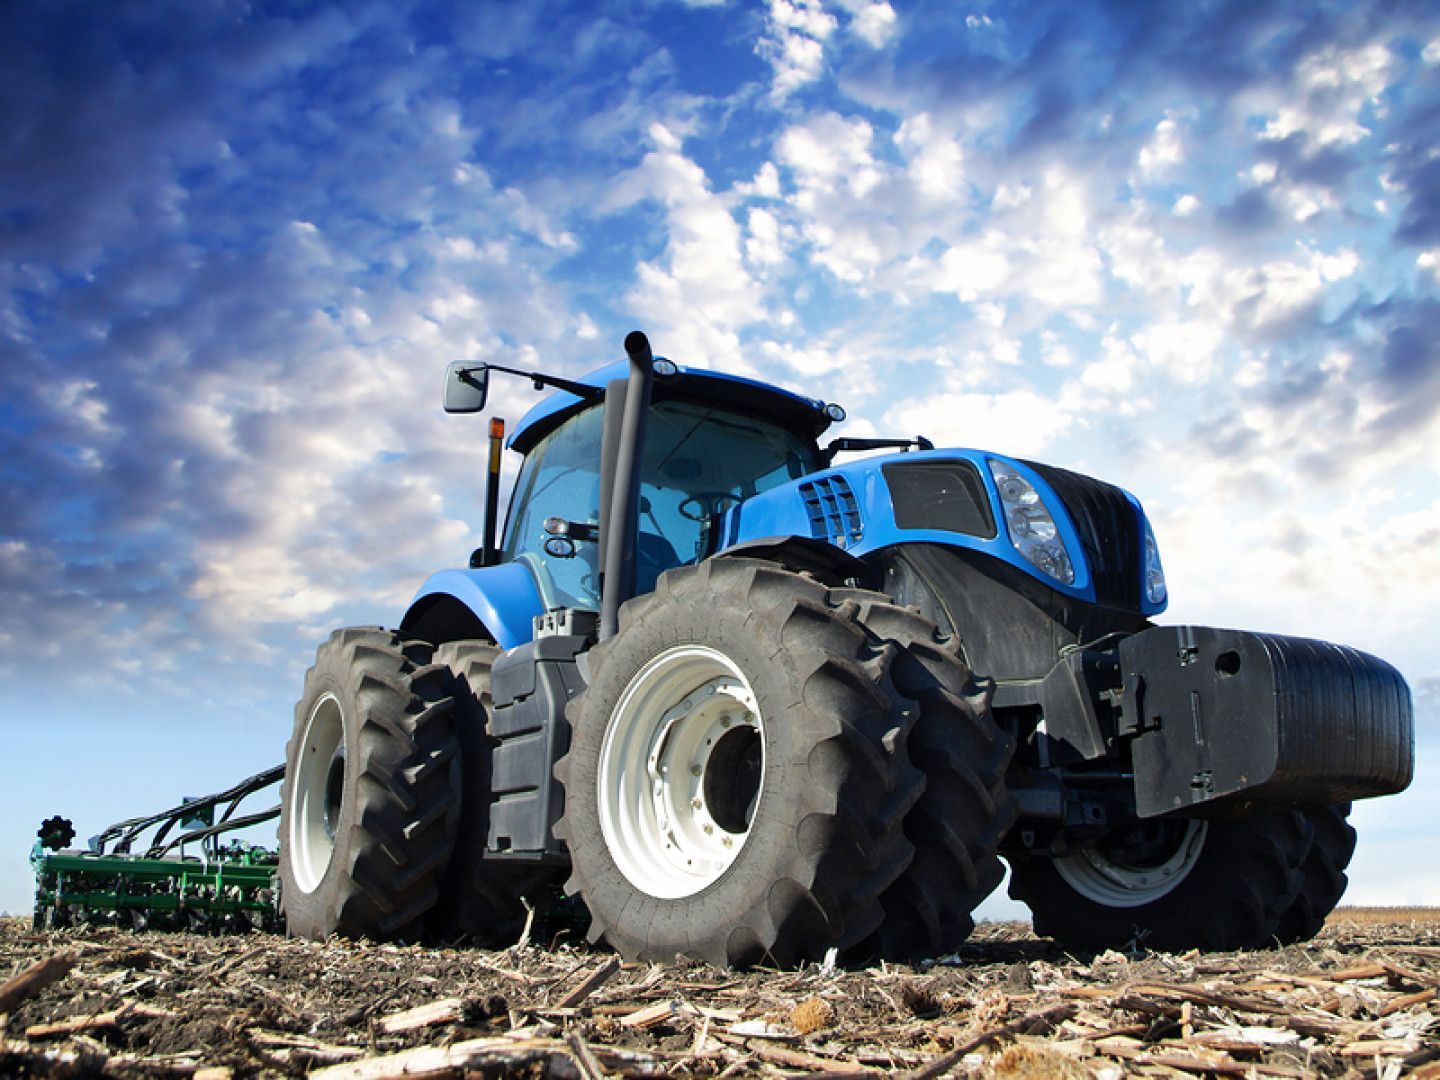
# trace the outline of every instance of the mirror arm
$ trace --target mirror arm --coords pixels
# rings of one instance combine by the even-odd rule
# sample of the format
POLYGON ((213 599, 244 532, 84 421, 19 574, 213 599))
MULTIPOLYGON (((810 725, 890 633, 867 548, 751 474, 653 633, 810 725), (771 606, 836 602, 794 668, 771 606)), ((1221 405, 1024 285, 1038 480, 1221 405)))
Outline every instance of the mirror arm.
POLYGON ((476 370, 483 366, 490 370, 520 376, 531 380, 534 389, 539 390, 547 386, 569 393, 588 401, 595 402, 604 398, 604 388, 597 387, 542 373, 518 370, 494 364, 477 365, 476 370))

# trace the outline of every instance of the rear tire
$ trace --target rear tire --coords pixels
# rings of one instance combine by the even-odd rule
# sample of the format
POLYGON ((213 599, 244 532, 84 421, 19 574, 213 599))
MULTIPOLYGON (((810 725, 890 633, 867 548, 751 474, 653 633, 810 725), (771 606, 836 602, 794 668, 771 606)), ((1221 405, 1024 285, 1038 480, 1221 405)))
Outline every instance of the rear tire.
POLYGON ((1062 859, 1028 856, 1011 858, 1010 896, 1031 908, 1035 932, 1074 949, 1093 951, 1141 947, 1163 951, 1255 949, 1273 944, 1282 917, 1299 893, 1304 879, 1300 868, 1311 845, 1312 827, 1301 813, 1281 812, 1228 820, 1156 820, 1140 823, 1128 834, 1111 838, 1062 859))
POLYGON ((536 868, 486 857, 489 835, 493 739, 487 731, 492 707, 491 668, 502 650, 489 641, 463 640, 440 645, 435 651, 435 661, 448 666, 455 705, 455 725, 462 758, 463 789, 458 836, 440 900, 428 918, 432 936, 442 940, 463 939, 482 947, 512 946, 523 931, 528 914, 526 904, 543 905, 559 872, 551 868, 536 868))
POLYGON ((331 934, 378 939, 412 939, 421 936, 424 914, 436 903, 439 881, 451 856, 459 808, 459 764, 446 669, 432 662, 432 647, 376 627, 338 630, 319 649, 296 712, 282 792, 280 880, 282 909, 289 934, 318 940, 331 934))
POLYGON ((626 957, 665 961, 683 953, 722 966, 768 961, 786 965, 857 944, 873 933, 885 915, 879 899, 907 867, 913 851, 900 826, 924 785, 905 748, 914 713, 890 682, 896 647, 876 640, 819 582, 756 560, 721 558, 662 574, 656 591, 623 605, 620 632, 592 651, 594 683, 571 704, 572 743, 555 770, 566 791, 565 814, 557 830, 568 842, 574 870, 566 889, 582 897, 592 917, 590 940, 604 938, 626 957))
POLYGON ((1345 872, 1356 846, 1356 831, 1347 821, 1351 807, 1349 803, 1308 808, 1302 812, 1313 826, 1313 841, 1302 865, 1303 885, 1295 900, 1282 916, 1276 936, 1283 945, 1312 939, 1323 927, 1327 916, 1338 904, 1348 884, 1345 872))

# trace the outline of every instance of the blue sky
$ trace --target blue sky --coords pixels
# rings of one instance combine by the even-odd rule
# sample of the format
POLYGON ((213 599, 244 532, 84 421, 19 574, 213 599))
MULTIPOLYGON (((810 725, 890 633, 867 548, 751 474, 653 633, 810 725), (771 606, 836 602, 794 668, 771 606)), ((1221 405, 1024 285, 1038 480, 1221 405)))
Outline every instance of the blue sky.
MULTIPOLYGON (((0 911, 29 909, 29 840, 42 817, 65 812, 85 833, 278 762, 305 666, 332 626, 394 622, 427 571, 464 562, 481 520, 482 425, 439 412, 440 376, 448 359, 483 358, 574 375, 619 357, 623 333, 638 326, 672 359, 760 376, 848 407, 847 434, 903 434, 1021 454, 1093 473, 1135 491, 1152 516, 1170 580, 1173 620, 1339 639, 1389 658, 1409 677, 1421 706, 1421 780, 1409 794, 1363 807, 1352 900, 1440 904, 1435 750, 1440 744, 1440 169, 1440 17, 1433 5, 986 3, 784 0, 749 4, 652 0, 606 3, 16 3, 0 5, 0 911)), ((532 398, 515 384, 496 393, 496 410, 515 420, 532 398)))

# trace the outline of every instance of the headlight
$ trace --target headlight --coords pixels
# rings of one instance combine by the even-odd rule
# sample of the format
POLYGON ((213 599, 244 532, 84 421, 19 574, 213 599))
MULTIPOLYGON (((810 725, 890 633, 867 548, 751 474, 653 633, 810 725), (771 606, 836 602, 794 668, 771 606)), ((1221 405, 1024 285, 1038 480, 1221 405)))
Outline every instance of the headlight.
POLYGON ((1150 605, 1162 605, 1166 602, 1168 594, 1163 570, 1157 544, 1149 520, 1144 519, 1144 591, 1146 599, 1150 605))
POLYGON ((1014 548, 1032 564, 1048 576, 1066 585, 1074 584, 1075 577, 1074 567, 1052 514, 1032 484, 1007 464, 990 458, 988 465, 1001 499, 1007 530, 1014 548))

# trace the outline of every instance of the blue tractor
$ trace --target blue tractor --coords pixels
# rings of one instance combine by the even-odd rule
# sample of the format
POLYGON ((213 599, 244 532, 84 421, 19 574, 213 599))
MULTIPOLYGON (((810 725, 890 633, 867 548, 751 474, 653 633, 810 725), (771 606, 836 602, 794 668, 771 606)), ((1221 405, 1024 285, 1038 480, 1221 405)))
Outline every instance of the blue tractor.
POLYGON ((340 629, 321 647, 298 704, 282 796, 281 906, 291 934, 512 943, 531 907, 563 888, 589 911, 590 935, 632 958, 696 957, 718 965, 793 964, 835 951, 846 960, 935 956, 954 950, 972 929, 972 911, 1011 869, 1010 893, 1031 908, 1036 930, 1074 948, 1237 949, 1310 938, 1340 898, 1356 835, 1346 820, 1351 799, 1401 791, 1413 775, 1410 691, 1392 666, 1351 648, 1310 640, 1208 627, 1155 625, 1168 600, 1156 540, 1139 502, 1117 487, 1052 466, 915 439, 819 439, 844 410, 766 384, 655 359, 643 333, 626 338, 627 360, 578 380, 459 362, 446 372, 446 411, 481 412, 491 374, 507 371, 553 391, 515 427, 508 445, 523 456, 502 535, 495 528, 503 423, 492 419, 485 533, 468 566, 429 578, 395 629, 340 629))

